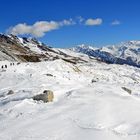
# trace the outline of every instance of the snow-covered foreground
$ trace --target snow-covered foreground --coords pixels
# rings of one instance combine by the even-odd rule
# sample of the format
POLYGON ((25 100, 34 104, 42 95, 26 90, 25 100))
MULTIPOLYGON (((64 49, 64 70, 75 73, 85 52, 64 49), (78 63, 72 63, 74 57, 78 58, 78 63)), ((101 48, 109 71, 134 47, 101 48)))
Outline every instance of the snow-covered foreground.
POLYGON ((0 67, 5 64, 9 65, 6 71, 0 70, 0 140, 140 140, 140 69, 131 67, 130 66, 110 65, 95 61, 90 61, 89 63, 73 65, 61 60, 55 60, 55 61, 35 63, 22 63, 19 65, 10 66, 10 62, 0 62, 0 67), (43 92, 46 88, 54 92, 54 101, 50 103, 37 102, 32 100, 32 96, 43 92), (126 87, 132 91, 131 95, 121 88, 126 87), (13 90, 15 93, 11 95, 7 95, 8 90, 13 90))

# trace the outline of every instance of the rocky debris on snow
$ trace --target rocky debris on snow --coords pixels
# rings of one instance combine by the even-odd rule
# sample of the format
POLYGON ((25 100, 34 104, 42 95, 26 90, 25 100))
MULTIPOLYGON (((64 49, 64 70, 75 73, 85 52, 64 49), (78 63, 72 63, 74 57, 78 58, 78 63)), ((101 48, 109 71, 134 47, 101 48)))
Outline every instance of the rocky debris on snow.
POLYGON ((48 73, 49 74, 44 74, 47 76, 53 77, 53 75, 48 73))
POLYGON ((14 92, 13 90, 9 90, 7 94, 7 95, 11 95, 15 93, 14 92))
POLYGON ((76 72, 81 72, 81 70, 76 66, 72 69, 76 72))
POLYGON ((94 83, 99 81, 99 78, 95 77, 91 80, 91 83, 94 83))
POLYGON ((18 62, 17 65, 20 65, 20 62, 18 62))
POLYGON ((122 87, 122 89, 126 91, 128 94, 132 94, 132 91, 129 89, 125 87, 122 87))
POLYGON ((54 95, 52 91, 50 90, 44 90, 43 94, 41 94, 33 96, 33 100, 39 101, 43 101, 44 103, 51 102, 53 101, 54 95))
POLYGON ((92 78, 91 83, 93 83, 97 82, 94 78, 93 80, 92 78))

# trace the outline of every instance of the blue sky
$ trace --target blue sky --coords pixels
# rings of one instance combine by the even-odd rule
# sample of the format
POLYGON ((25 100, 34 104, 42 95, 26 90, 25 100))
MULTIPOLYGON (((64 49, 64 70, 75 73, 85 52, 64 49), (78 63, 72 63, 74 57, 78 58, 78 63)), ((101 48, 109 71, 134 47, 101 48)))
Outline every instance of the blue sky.
POLYGON ((140 0, 1 0, 0 7, 0 32, 4 33, 5 32, 13 33, 17 35, 23 35, 21 36, 29 35, 37 37, 42 41, 54 47, 71 47, 78 44, 87 44, 99 46, 110 44, 118 43, 123 41, 132 40, 140 40, 140 0))

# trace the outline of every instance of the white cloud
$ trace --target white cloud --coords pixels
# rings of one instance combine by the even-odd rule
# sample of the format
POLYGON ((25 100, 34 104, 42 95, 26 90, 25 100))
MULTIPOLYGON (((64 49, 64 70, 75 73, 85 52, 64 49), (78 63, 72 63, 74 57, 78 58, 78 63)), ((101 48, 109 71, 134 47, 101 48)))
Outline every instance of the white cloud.
POLYGON ((118 20, 114 20, 111 24, 112 25, 120 25, 122 23, 118 20))
POLYGON ((94 26, 101 25, 103 21, 102 20, 101 18, 95 18, 97 19, 90 18, 85 21, 85 25, 92 26, 94 26))
POLYGON ((77 17, 74 21, 72 18, 68 19, 65 19, 61 21, 38 21, 31 25, 29 25, 25 23, 20 23, 14 26, 9 28, 7 31, 7 33, 13 34, 16 35, 30 35, 36 37, 43 37, 46 33, 51 31, 56 30, 64 26, 71 26, 76 24, 80 24, 84 25, 93 26, 101 25, 102 24, 102 20, 103 19, 99 18, 94 19, 90 18, 86 20, 82 17, 81 16, 77 17))
POLYGON ((84 22, 85 19, 81 16, 78 16, 77 19, 80 24, 84 22))
POLYGON ((50 32, 48 31, 56 30, 63 26, 68 26, 76 24, 72 19, 68 19, 70 20, 64 20, 60 22, 52 21, 38 21, 36 22, 32 25, 27 25, 26 23, 22 23, 18 24, 13 27, 11 27, 8 29, 8 33, 10 33, 16 35, 22 35, 26 34, 31 35, 37 37, 41 37, 45 35, 45 33, 50 32))
POLYGON ((58 23, 62 26, 64 26, 75 25, 77 23, 71 18, 68 20, 66 20, 66 19, 58 23))

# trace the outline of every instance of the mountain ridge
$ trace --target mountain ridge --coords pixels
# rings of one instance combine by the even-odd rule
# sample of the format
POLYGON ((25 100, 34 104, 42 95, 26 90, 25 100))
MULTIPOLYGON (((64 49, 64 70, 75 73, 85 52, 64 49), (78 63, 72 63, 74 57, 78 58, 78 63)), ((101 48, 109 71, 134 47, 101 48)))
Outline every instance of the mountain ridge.
POLYGON ((101 48, 96 48, 92 46, 88 46, 83 44, 75 47, 71 49, 63 49, 53 48, 41 42, 34 38, 19 37, 11 34, 9 35, 0 34, 0 61, 8 60, 9 61, 33 62, 47 61, 49 60, 49 61, 57 59, 62 59, 65 61, 73 63, 81 62, 85 62, 86 61, 81 58, 83 57, 76 56, 76 52, 89 56, 89 59, 94 57, 94 59, 107 63, 112 64, 126 64, 131 66, 135 66, 139 68, 140 68, 140 41, 130 41, 118 44, 119 45, 111 45, 105 46, 101 48), (75 53, 72 57, 71 53, 74 52, 75 53), (69 54, 68 50, 72 52, 69 54))
POLYGON ((51 48, 50 46, 45 45, 45 44, 38 41, 38 40, 34 38, 30 38, 22 37, 24 38, 18 37, 16 36, 11 34, 9 35, 0 34, 0 61, 8 60, 9 61, 13 61, 30 62, 36 62, 45 61, 49 61, 57 59, 63 59, 63 60, 68 62, 75 63, 82 61, 85 61, 80 58, 73 56, 70 55, 65 53, 60 49, 51 48))
POLYGON ((140 41, 130 41, 128 42, 122 43, 118 45, 114 45, 110 46, 109 45, 101 48, 95 48, 91 46, 81 45, 79 45, 72 49, 76 52, 83 53, 101 60, 102 61, 112 64, 125 64, 138 67, 140 68, 140 41))

